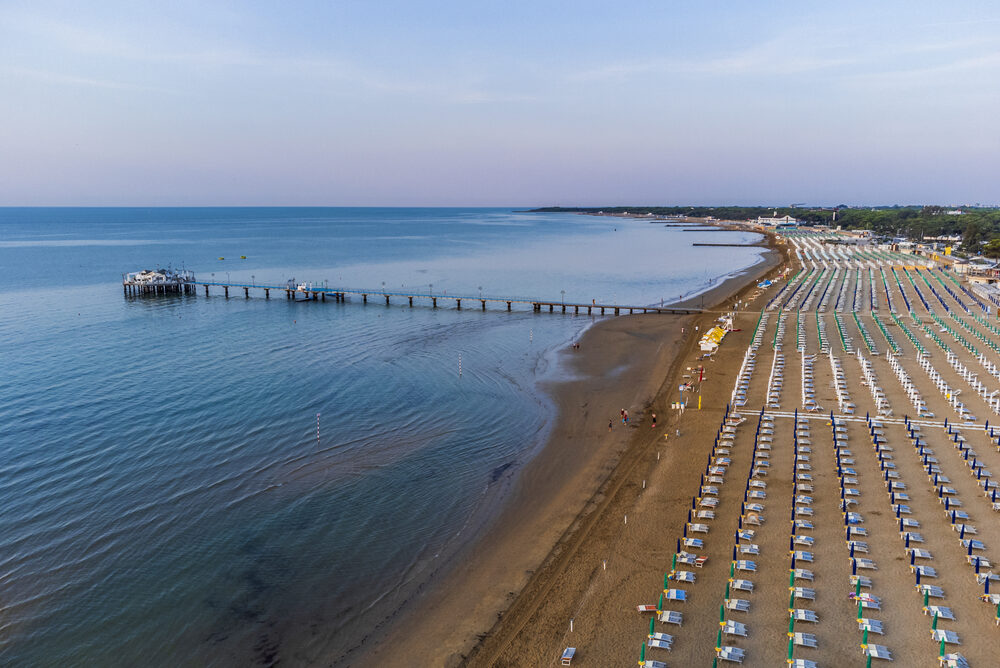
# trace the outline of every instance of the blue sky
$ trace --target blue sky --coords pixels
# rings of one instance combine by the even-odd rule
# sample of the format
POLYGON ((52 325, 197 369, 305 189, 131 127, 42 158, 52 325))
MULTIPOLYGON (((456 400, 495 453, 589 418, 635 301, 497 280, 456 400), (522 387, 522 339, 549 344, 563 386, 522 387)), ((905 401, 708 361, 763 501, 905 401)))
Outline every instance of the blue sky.
POLYGON ((394 2, 60 2, 6 0, 0 4, 0 205, 488 205, 948 203, 1000 203, 1000 3, 990 2, 553 2, 394 2))

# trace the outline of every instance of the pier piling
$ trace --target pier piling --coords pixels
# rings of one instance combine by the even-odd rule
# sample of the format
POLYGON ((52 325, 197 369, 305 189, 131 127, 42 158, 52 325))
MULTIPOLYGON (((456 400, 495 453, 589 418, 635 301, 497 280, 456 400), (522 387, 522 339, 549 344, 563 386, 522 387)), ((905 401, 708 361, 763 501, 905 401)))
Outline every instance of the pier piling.
POLYGON ((225 296, 228 300, 229 296, 228 291, 229 287, 228 285, 226 286, 224 286, 225 296))
POLYGON ((245 294, 245 298, 248 299, 249 297, 249 288, 245 287, 244 288, 245 294))
POLYGON ((456 299, 457 310, 461 310, 461 299, 456 298, 458 299, 456 299))
POLYGON ((485 300, 481 300, 481 302, 482 310, 485 311, 486 309, 486 302, 485 300))
POLYGON ((437 299, 436 297, 432 297, 432 307, 435 308, 437 307, 437 299))
MULTIPOLYGON (((413 296, 409 297, 409 306, 412 307, 413 307, 413 296)), ((387 304, 388 302, 388 296, 386 296, 387 304)))

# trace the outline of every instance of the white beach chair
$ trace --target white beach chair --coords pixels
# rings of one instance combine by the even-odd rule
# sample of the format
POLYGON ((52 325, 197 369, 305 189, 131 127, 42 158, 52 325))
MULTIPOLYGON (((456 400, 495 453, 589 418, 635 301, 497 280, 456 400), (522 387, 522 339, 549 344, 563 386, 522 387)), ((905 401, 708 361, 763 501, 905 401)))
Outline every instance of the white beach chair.
POLYGON ((724 623, 723 630, 723 634, 743 637, 747 637, 747 628, 745 624, 729 620, 724 623))
POLYGON ((799 621, 818 623, 819 621, 817 613, 811 610, 797 608, 790 611, 790 616, 797 621, 799 621))
POLYGON ((717 655, 721 660, 737 663, 742 663, 745 656, 744 650, 735 647, 725 646, 717 649, 717 655))
POLYGON ((677 624, 675 625, 682 626, 683 616, 681 612, 665 610, 657 615, 658 620, 662 623, 677 624))
POLYGON ((730 598, 726 600, 725 605, 728 610, 740 612, 749 612, 750 606, 750 600, 730 598))
POLYGON ((947 644, 961 644, 958 634, 955 631, 938 629, 932 629, 931 634, 932 640, 936 643, 940 643, 943 641, 947 644))
POLYGON ((809 633, 801 633, 797 632, 793 634, 793 641, 795 645, 800 646, 813 648, 817 648, 817 639, 815 634, 809 633))
POLYGON ((883 634, 883 623, 879 620, 863 618, 858 620, 859 631, 867 630, 872 633, 883 634))
POLYGON ((752 592, 754 587, 753 582, 745 579, 735 579, 732 583, 732 588, 736 590, 743 591, 752 592))
POLYGON ((572 660, 575 656, 576 648, 572 647, 567 647, 564 651, 561 656, 561 665, 567 666, 571 665, 572 660))
POLYGON ((876 659, 892 661, 892 655, 888 648, 884 646, 875 644, 869 644, 863 651, 863 653, 876 659))

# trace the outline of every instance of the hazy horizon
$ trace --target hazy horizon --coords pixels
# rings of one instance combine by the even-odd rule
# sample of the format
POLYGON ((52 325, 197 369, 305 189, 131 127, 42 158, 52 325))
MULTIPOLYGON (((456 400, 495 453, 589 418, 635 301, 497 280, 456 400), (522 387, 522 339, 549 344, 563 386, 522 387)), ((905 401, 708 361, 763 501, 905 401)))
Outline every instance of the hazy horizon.
POLYGON ((138 6, 118 0, 84 4, 40 1, 6 3, 0 10, 0 85, 7 103, 0 138, 0 206, 511 206, 705 205, 779 206, 788 204, 882 206, 911 201, 953 206, 997 202, 996 159, 1000 152, 1000 6, 985 2, 848 2, 833 6, 786 2, 752 5, 635 2, 623 7, 591 1, 518 4, 310 2, 276 8, 264 3, 177 2, 166 6, 138 6))

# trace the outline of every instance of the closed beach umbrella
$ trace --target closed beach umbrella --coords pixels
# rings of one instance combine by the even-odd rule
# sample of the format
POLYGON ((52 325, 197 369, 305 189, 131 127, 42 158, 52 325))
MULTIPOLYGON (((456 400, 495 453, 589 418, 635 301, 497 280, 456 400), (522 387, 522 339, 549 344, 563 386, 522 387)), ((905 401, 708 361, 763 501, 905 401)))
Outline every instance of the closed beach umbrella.
POLYGON ((662 591, 661 591, 659 599, 659 601, 657 609, 658 612, 662 612, 663 608, 663 599, 664 595, 662 591))
POLYGON ((639 666, 645 666, 645 653, 646 645, 644 642, 641 647, 641 650, 640 659, 638 663, 639 666))
POLYGON ((721 649, 722 645, 722 628, 720 627, 717 633, 716 649, 718 650, 721 649))
POLYGON ((865 628, 863 632, 862 644, 862 648, 867 648, 868 644, 868 636, 869 632, 868 628, 865 628))
POLYGON ((928 606, 929 602, 929 590, 925 588, 924 592, 923 603, 923 607, 925 608, 928 606))
POLYGON ((655 617, 654 617, 650 619, 649 635, 650 633, 651 637, 654 633, 654 629, 655 617))
POLYGON ((946 644, 944 639, 942 639, 940 645, 939 656, 942 657, 945 655, 946 649, 946 644))
POLYGON ((725 607, 724 605, 720 605, 720 624, 724 624, 725 620, 725 607))
POLYGON ((857 619, 862 619, 863 615, 863 606, 862 601, 859 600, 858 605, 857 619))
POLYGON ((857 577, 856 581, 855 590, 855 594, 856 596, 860 596, 861 586, 861 579, 857 577))
POLYGON ((793 636, 794 632, 795 620, 794 616, 790 615, 789 619, 788 634, 790 637, 793 636))
POLYGON ((936 630, 937 629, 938 619, 938 615, 939 614, 935 613, 932 620, 932 630, 936 630))

